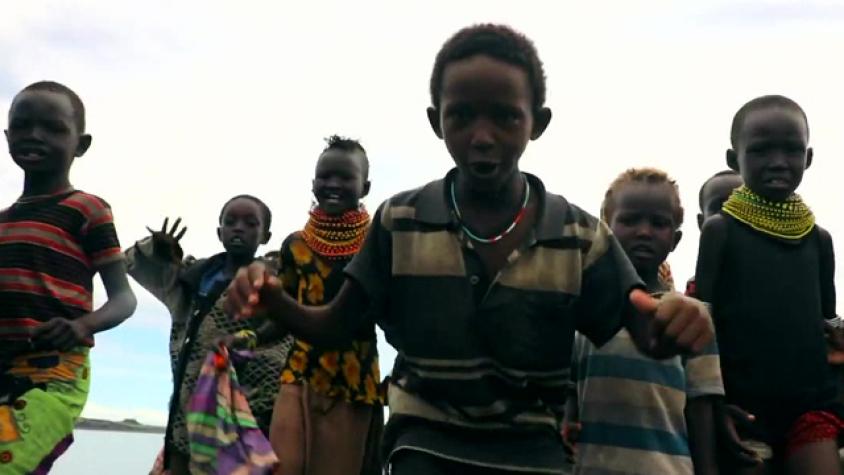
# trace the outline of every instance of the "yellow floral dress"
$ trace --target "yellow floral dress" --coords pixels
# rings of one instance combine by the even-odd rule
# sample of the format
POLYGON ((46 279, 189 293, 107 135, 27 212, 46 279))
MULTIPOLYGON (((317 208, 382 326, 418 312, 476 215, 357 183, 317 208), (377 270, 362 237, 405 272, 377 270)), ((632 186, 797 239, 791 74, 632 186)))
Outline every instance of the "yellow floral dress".
MULTIPOLYGON (((303 383, 308 384, 312 390, 327 396, 353 402, 384 405, 384 394, 381 382, 374 326, 359 329, 350 341, 341 347, 333 348, 319 348, 301 340, 296 340, 281 375, 282 384, 303 383)), ((280 255, 280 271, 286 291, 301 303, 307 305, 320 305, 330 301, 337 294, 345 279, 343 270, 351 258, 327 259, 315 253, 304 241, 299 231, 290 235, 283 244, 280 255)))

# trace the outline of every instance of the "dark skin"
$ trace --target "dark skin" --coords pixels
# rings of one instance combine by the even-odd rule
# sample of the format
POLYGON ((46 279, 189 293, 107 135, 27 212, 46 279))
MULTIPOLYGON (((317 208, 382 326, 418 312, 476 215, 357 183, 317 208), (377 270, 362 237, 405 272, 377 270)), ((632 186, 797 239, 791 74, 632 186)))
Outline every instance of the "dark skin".
POLYGON ((357 150, 351 151, 340 149, 332 148, 323 152, 318 160, 312 185, 312 190, 320 209, 333 216, 341 215, 348 211, 358 209, 361 199, 368 195, 371 186, 366 173, 363 153, 357 150))
MULTIPOLYGON (((771 201, 780 202, 792 195, 801 183, 804 171, 812 164, 813 153, 808 144, 808 129, 801 113, 790 108, 772 106, 755 110, 748 113, 741 128, 735 148, 727 151, 727 165, 741 175, 743 182, 755 193, 771 201)), ((704 301, 713 301, 716 287, 721 269, 722 256, 725 250, 727 221, 723 215, 717 214, 705 221, 702 228, 696 273, 697 295, 704 301)), ((787 474, 838 474, 839 470, 836 442, 832 440, 808 444, 799 450, 786 460, 787 474)), ((744 468, 737 471, 741 475, 770 473, 773 468, 770 464, 758 464, 751 468, 744 468)), ((821 229, 820 238, 823 246, 831 246, 831 236, 821 229)))
MULTIPOLYGON (((9 113, 9 127, 5 131, 10 154, 17 165, 21 167, 25 174, 23 197, 52 194, 71 189, 69 170, 75 158, 81 157, 91 145, 91 136, 79 130, 73 116, 73 106, 68 97, 62 94, 48 91, 26 91, 17 95, 13 101, 9 113)), ((107 302, 97 310, 74 320, 55 318, 42 324, 34 330, 32 341, 35 348, 67 351, 75 347, 93 345, 93 335, 116 326, 131 316, 136 307, 136 298, 130 288, 124 262, 115 262, 98 269, 108 297, 107 302)))
MULTIPOLYGON (((463 214, 463 223, 477 234, 484 236, 497 234, 512 222, 524 196, 524 182, 518 167, 518 161, 528 142, 540 138, 551 119, 550 109, 533 107, 531 90, 526 71, 519 67, 482 55, 478 55, 446 65, 440 102, 428 110, 428 116, 435 133, 443 139, 457 166, 456 182, 458 204, 463 214)), ((347 280, 333 301, 325 306, 303 307, 284 293, 278 280, 269 274, 265 266, 256 264, 239 272, 230 287, 226 304, 229 312, 242 318, 265 313, 297 336, 320 345, 331 345, 349 331, 347 321, 355 321, 349 315, 361 315, 369 305, 367 294, 352 280, 347 280)), ((698 304, 679 296, 658 303, 642 291, 634 291, 630 299, 643 315, 644 326, 652 332, 639 332, 639 342, 651 352, 677 353, 678 349, 701 349, 712 339, 712 326, 709 318, 698 304), (666 336, 669 343, 663 345, 661 336, 666 336)), ((535 224, 535 211, 531 211, 508 237, 491 245, 478 246, 477 252, 493 276, 500 270, 511 253, 525 242, 529 231, 535 224)))

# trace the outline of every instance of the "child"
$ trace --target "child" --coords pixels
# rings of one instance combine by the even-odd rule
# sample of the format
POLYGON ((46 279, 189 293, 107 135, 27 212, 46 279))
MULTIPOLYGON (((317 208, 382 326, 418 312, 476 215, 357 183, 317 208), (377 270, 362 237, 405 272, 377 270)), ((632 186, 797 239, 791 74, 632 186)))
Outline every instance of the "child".
POLYGON ((717 173, 705 181, 699 190, 699 204, 700 210, 697 216, 698 228, 702 229, 704 222, 709 218, 721 212, 724 203, 732 193, 734 189, 738 188, 743 184, 741 176, 735 170, 725 170, 717 173))
POLYGON ((100 198, 73 188, 69 180, 69 171, 75 159, 84 155, 93 137, 85 132, 85 115, 83 103, 73 91, 59 83, 45 81, 29 85, 14 97, 9 114, 9 126, 5 132, 10 154, 25 176, 22 196, 10 207, 0 212, 0 376, 0 474, 48 473, 53 463, 71 444, 74 425, 85 404, 89 388, 89 349, 94 343, 93 335, 118 325, 134 312, 136 300, 130 288, 110 206, 100 198), (99 272, 109 299, 97 311, 92 311, 93 278, 99 272))
POLYGON ((744 437, 773 449, 774 461, 757 469, 761 472, 777 465, 794 474, 837 474, 836 437, 842 426, 839 407, 835 403, 836 391, 835 376, 827 364, 823 320, 835 317, 834 260, 830 234, 815 224, 814 215, 795 192, 812 160, 812 149, 808 146, 809 132, 806 115, 796 102, 781 96, 764 96, 748 102, 734 116, 731 133, 732 148, 726 152, 728 165, 742 175, 744 183, 724 204, 722 213, 710 217, 703 225, 696 275, 698 297, 712 303, 722 358, 722 368, 728 401, 752 412, 757 418, 744 437))
MULTIPOLYGON (((174 385, 165 440, 164 468, 176 475, 187 474, 190 450, 185 417, 185 411, 206 355, 216 342, 245 334, 253 337, 253 344, 257 344, 254 331, 261 325, 261 321, 234 321, 223 312, 220 297, 237 269, 254 261, 257 248, 270 239, 271 211, 261 200, 248 194, 232 197, 221 209, 217 234, 226 251, 208 258, 185 263, 179 241, 185 233, 178 219, 169 229, 167 219, 161 229, 126 251, 130 275, 169 309, 172 319, 170 346, 174 385)), ((290 345, 269 339, 255 350, 255 356, 243 367, 236 367, 240 383, 245 387, 247 399, 260 428, 268 435, 272 408, 278 389, 278 380, 290 345)))
MULTIPOLYGON (((705 181, 699 190, 699 205, 700 209, 697 218, 698 228, 702 229, 704 223, 711 217, 720 213, 724 202, 727 200, 734 190, 742 185, 742 180, 740 175, 734 170, 725 170, 717 173, 705 181)), ((686 295, 695 296, 696 292, 696 286, 694 276, 687 282, 686 289, 686 295)))
MULTIPOLYGON (((281 388, 274 408, 271 441, 280 461, 278 475, 337 474, 339 466, 347 474, 381 474, 376 449, 383 418, 382 399, 378 389, 380 378, 374 325, 370 323, 358 329, 338 345, 319 347, 297 339, 281 377, 281 388)), ((280 273, 286 292, 303 305, 320 305, 332 300, 345 280, 343 270, 360 248, 370 224, 370 216, 359 200, 369 193, 368 160, 365 150, 357 141, 331 136, 317 163, 312 189, 317 202, 304 229, 293 233, 283 242, 280 259, 280 273)))
POLYGON ((519 171, 519 160, 529 141, 540 137, 552 118, 546 106, 543 66, 531 41, 506 26, 480 25, 462 30, 444 44, 434 64, 428 117, 435 134, 444 141, 456 165, 444 178, 393 197, 380 206, 362 249, 346 268, 347 279, 330 305, 306 307, 287 296, 262 264, 243 269, 230 286, 226 308, 241 317, 264 314, 307 341, 330 343, 364 324, 378 323, 399 354, 387 388, 390 413, 381 450, 393 474, 443 474, 563 473, 565 462, 558 422, 564 404, 575 328, 602 344, 625 325, 633 330, 639 344, 653 354, 670 355, 678 349, 701 350, 712 338, 711 322, 703 304, 676 294, 658 303, 638 288, 642 285, 614 237, 604 225, 560 196, 545 191, 540 178, 519 171))
MULTIPOLYGON (((577 398, 570 398, 566 415, 580 422, 575 473, 590 474, 704 474, 717 473, 712 404, 712 396, 724 395, 717 349, 713 343, 705 352, 688 359, 677 356, 667 360, 657 361, 644 356, 632 342, 629 332, 623 329, 601 348, 597 348, 582 335, 577 333, 574 350, 573 375, 577 385, 577 398)), ((602 215, 651 293, 659 293, 673 290, 660 271, 661 265, 680 240, 683 214, 677 185, 663 171, 647 168, 628 170, 613 181, 602 204, 602 215)))

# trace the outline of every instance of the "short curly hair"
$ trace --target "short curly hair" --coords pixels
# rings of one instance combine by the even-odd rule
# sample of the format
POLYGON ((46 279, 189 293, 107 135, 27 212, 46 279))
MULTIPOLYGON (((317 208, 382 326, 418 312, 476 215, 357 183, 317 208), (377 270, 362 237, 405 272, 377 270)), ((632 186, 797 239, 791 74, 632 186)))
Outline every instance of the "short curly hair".
POLYGON ((362 159, 362 171, 364 179, 368 179, 370 165, 366 150, 364 148, 358 140, 352 139, 335 134, 325 139, 326 145, 322 153, 324 153, 330 150, 341 150, 349 152, 360 152, 362 159))
POLYGON ((85 112, 85 107, 80 97, 71 89, 63 84, 52 81, 38 81, 27 86, 17 94, 19 94, 30 91, 46 91, 61 94, 68 98, 73 108, 73 118, 79 134, 84 134, 86 125, 85 112))
POLYGON ((430 81, 430 90, 432 105, 438 109, 440 102, 444 70, 448 64, 477 55, 486 55, 501 61, 524 69, 528 75, 532 91, 533 111, 537 111, 544 106, 546 98, 546 79, 543 65, 533 42, 523 34, 506 25, 494 24, 478 24, 460 30, 445 42, 436 56, 430 81))
POLYGON ((751 112, 762 109, 771 107, 790 108, 800 113, 804 121, 807 135, 807 140, 809 135, 809 127, 807 115, 801 106, 793 100, 787 97, 780 95, 767 95, 753 99, 742 106, 735 114, 731 126, 730 139, 732 148, 737 149, 739 142, 739 137, 746 118, 751 112))
POLYGON ((611 220, 615 211, 615 205, 614 194, 624 185, 632 183, 644 183, 657 185, 662 184, 670 185, 669 186, 674 204, 673 216, 675 229, 679 229, 683 223, 684 217, 684 210, 681 203, 679 188, 676 182, 665 172, 659 169, 650 167, 644 167, 640 168, 631 168, 620 174, 610 185, 605 195, 601 208, 601 217, 608 224, 611 220))

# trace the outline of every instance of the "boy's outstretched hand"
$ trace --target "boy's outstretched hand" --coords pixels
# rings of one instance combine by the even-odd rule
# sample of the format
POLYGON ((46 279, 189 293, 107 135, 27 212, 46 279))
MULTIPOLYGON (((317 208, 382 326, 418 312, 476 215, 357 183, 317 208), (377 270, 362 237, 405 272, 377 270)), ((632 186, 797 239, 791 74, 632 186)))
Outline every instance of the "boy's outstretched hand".
POLYGON ((240 269, 230 283, 224 305, 225 311, 237 319, 254 317, 264 311, 264 304, 261 300, 261 295, 267 290, 275 288, 281 289, 281 281, 269 271, 268 266, 260 262, 254 262, 248 266, 240 269))
POLYGON ((655 357, 667 357, 679 354, 700 353, 714 340, 714 327, 709 312, 703 303, 695 299, 674 292, 666 294, 658 300, 639 288, 630 293, 630 301, 634 308, 642 315, 650 318, 648 332, 649 340, 647 346, 648 352, 655 357))

